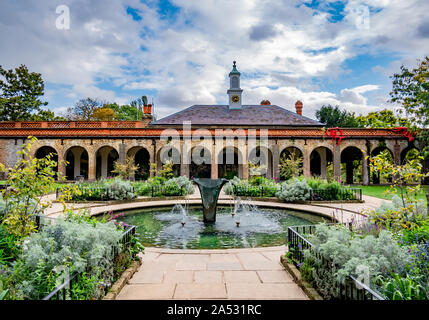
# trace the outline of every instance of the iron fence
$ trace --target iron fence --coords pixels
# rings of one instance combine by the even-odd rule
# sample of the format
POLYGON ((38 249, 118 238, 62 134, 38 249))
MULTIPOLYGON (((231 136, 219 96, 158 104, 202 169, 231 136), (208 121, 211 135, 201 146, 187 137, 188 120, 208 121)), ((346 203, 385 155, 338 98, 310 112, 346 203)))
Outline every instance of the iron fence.
MULTIPOLYGON (((105 201, 116 200, 108 196, 107 188, 102 186, 94 185, 96 186, 86 185, 77 186, 81 194, 80 195, 72 191, 71 198, 75 201, 105 201)), ((56 192, 56 200, 58 200, 61 194, 61 189, 57 187, 56 192)), ((132 193, 135 193, 135 189, 132 185, 132 193)))
POLYGON ((343 188, 339 189, 310 189, 310 201, 322 201, 343 200, 357 200, 362 201, 362 189, 354 188, 343 188))
MULTIPOLYGON (((331 261, 322 256, 315 246, 304 236, 315 232, 316 225, 304 225, 302 226, 294 226, 288 227, 288 232, 287 239, 289 251, 293 258, 294 263, 299 269, 305 259, 304 254, 304 250, 309 250, 321 263, 324 267, 335 266, 331 261)), ((381 295, 365 284, 361 282, 351 275, 349 275, 346 279, 344 283, 336 282, 338 293, 338 299, 343 300, 385 300, 381 295)))
MULTIPOLYGON (((73 284, 78 282, 81 275, 81 273, 75 272, 69 277, 60 285, 42 299, 43 300, 50 300, 54 298, 57 300, 73 300, 74 298, 73 284)), ((136 234, 136 226, 128 226, 126 230, 121 234, 120 243, 123 251, 129 243, 132 236, 136 234)), ((43 220, 40 218, 47 218, 42 216, 36 216, 36 222, 38 222, 38 230, 40 230, 43 225, 41 222, 43 220)), ((113 255, 112 259, 115 260, 115 259, 119 253, 118 247, 113 247, 113 255)))
POLYGON ((233 195, 236 196, 258 197, 274 197, 276 192, 279 190, 271 187, 257 186, 241 186, 233 185, 233 195))

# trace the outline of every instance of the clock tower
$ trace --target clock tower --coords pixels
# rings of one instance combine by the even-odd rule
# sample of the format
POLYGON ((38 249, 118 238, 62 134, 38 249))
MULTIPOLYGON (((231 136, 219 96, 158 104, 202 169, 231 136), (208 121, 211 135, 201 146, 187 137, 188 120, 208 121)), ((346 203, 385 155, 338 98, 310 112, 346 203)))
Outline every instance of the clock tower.
POLYGON ((240 87, 240 73, 236 68, 236 61, 234 61, 233 64, 233 68, 231 72, 229 73, 230 83, 230 87, 227 91, 227 93, 229 97, 229 108, 232 109, 240 109, 242 106, 242 98, 241 100, 242 92, 243 91, 240 87))

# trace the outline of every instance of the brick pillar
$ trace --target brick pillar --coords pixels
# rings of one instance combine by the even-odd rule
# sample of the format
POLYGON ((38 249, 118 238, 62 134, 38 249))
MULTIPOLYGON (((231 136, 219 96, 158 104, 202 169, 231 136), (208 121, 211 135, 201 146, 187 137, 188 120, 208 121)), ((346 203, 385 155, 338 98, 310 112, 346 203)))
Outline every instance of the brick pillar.
POLYGON ((239 149, 242 154, 242 158, 243 162, 242 167, 242 179, 248 179, 249 175, 248 168, 248 159, 247 142, 245 142, 245 144, 243 148, 241 148, 242 150, 239 149))
POLYGON ((321 161, 321 168, 320 166, 321 177, 322 179, 326 179, 327 173, 327 155, 326 148, 322 147, 317 150, 317 152, 319 152, 319 154, 321 161))
POLYGON ((218 171, 217 156, 217 151, 215 139, 213 139, 211 155, 211 178, 213 179, 217 179, 218 177, 218 171))
POLYGON ((58 168, 58 172, 61 177, 65 177, 66 175, 66 166, 65 161, 64 154, 63 150, 59 150, 57 155, 58 161, 57 159, 58 168))
POLYGON ((341 159, 340 146, 336 144, 334 144, 333 151, 333 173, 334 179, 339 180, 341 177, 341 159))
POLYGON ((306 148, 304 148, 303 153, 303 175, 306 177, 311 177, 310 166, 310 151, 306 148))
POLYGON ((96 152, 92 152, 91 150, 88 150, 88 180, 92 181, 96 180, 96 152))
POLYGON ((154 138, 152 141, 152 150, 150 162, 150 177, 154 177, 155 175, 156 174, 152 171, 152 167, 151 164, 156 164, 156 141, 154 138))
POLYGON ((126 156, 126 145, 123 143, 122 142, 119 146, 119 161, 121 164, 125 164, 126 156))
POLYGON ((191 150, 191 142, 189 139, 185 139, 183 140, 182 141, 182 148, 180 160, 181 161, 180 166, 180 175, 183 176, 190 177, 190 170, 191 150))
POLYGON ((400 144, 396 143, 394 146, 393 159, 394 164, 399 165, 401 164, 401 159, 400 148, 400 144))
POLYGON ((103 178, 107 178, 108 170, 108 155, 110 152, 110 150, 106 148, 104 148, 101 152, 100 150, 101 158, 101 177, 103 178))
POLYGON ((279 171, 280 155, 279 146, 276 140, 276 144, 273 147, 272 153, 273 163, 273 174, 274 178, 278 179, 279 181, 280 177, 280 169, 279 171))
POLYGON ((362 169, 363 185, 369 185, 369 181, 368 166, 368 162, 366 158, 367 154, 365 153, 363 153, 362 165, 362 169))

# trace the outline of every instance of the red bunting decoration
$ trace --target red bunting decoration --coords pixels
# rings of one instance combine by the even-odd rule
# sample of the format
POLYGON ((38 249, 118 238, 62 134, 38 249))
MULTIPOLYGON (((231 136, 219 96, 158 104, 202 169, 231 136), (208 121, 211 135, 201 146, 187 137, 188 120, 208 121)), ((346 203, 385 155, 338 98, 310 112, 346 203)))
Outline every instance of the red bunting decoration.
POLYGON ((338 146, 340 144, 342 140, 346 138, 343 134, 342 130, 338 127, 334 128, 328 129, 325 131, 325 134, 329 137, 331 137, 333 143, 335 141, 338 146))
POLYGON ((401 134, 405 137, 408 138, 408 141, 411 142, 413 141, 416 134, 413 132, 409 131, 407 127, 397 127, 393 129, 392 128, 393 132, 401 134))

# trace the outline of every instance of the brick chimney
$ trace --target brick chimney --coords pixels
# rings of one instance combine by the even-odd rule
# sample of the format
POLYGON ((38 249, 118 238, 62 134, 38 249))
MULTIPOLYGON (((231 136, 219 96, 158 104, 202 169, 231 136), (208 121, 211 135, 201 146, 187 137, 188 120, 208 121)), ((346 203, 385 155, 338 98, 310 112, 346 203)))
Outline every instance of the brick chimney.
POLYGON ((295 104, 296 112, 297 114, 302 115, 303 104, 299 99, 295 104))

